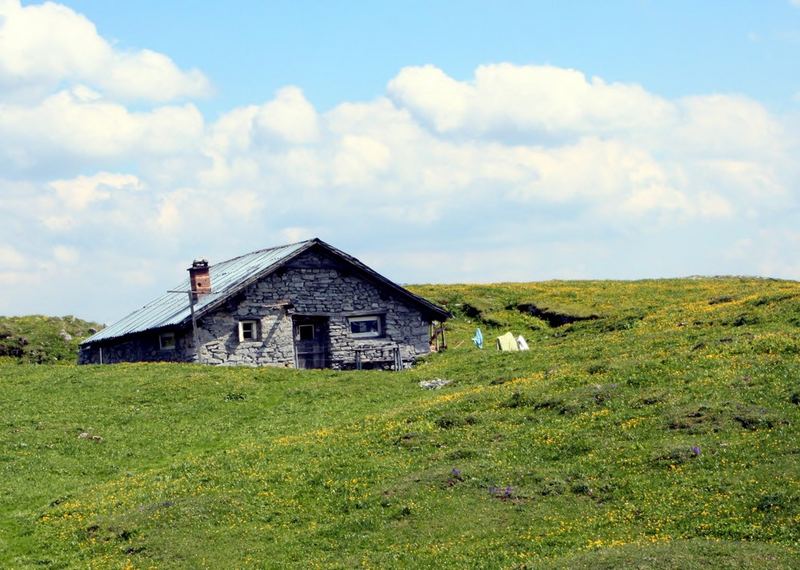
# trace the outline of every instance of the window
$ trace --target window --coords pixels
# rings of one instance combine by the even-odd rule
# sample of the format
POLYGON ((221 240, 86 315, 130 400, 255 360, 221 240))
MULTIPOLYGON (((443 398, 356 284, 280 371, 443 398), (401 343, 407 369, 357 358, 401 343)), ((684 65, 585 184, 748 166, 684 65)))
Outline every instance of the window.
POLYGON ((176 346, 175 334, 171 332, 160 334, 159 338, 159 342, 160 350, 175 350, 176 346))
POLYGON ((298 327, 299 340, 303 341, 310 340, 314 340, 315 336, 315 328, 313 324, 303 324, 298 327))
POLYGON ((250 341, 255 341, 259 339, 258 321, 253 320, 239 321, 239 342, 250 341))
POLYGON ((381 318, 378 316, 367 316, 363 317, 353 317, 348 319, 348 320, 352 337, 378 337, 382 335, 381 318))

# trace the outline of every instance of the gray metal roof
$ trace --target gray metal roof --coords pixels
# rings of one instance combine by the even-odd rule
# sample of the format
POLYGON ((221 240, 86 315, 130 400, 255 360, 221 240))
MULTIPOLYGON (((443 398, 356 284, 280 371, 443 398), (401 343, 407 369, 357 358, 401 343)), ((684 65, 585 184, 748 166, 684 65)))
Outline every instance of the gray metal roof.
MULTIPOLYGON (((229 296, 261 278, 296 255, 315 245, 322 247, 357 267, 369 276, 420 306, 426 313, 441 319, 450 317, 447 311, 385 278, 355 258, 315 237, 310 240, 257 251, 216 264, 209 267, 212 292, 199 297, 195 303, 195 314, 199 316, 224 301, 229 296)), ((163 295, 115 323, 87 338, 80 344, 87 344, 136 333, 189 323, 191 316, 189 298, 190 282, 188 276, 183 282, 163 295)))
MULTIPOLYGON (((199 297, 195 304, 195 312, 199 313, 217 301, 223 299, 235 290, 275 266, 308 247, 317 240, 310 240, 301 242, 257 251, 213 265, 209 268, 212 286, 212 292, 199 297)), ((99 331, 80 344, 86 344, 149 330, 178 325, 190 319, 191 313, 188 294, 190 283, 188 277, 170 291, 183 291, 175 293, 166 293, 158 298, 111 325, 99 331)))

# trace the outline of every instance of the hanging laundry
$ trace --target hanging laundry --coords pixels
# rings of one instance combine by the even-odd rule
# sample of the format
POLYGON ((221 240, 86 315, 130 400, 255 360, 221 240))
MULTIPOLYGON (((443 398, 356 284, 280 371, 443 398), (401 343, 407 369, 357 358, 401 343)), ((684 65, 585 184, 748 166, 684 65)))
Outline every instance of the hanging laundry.
POLYGON ((497 349, 501 351, 518 351, 519 349, 517 344, 516 339, 512 333, 510 332, 498 337, 496 341, 497 349))
POLYGON ((477 328, 474 336, 472 340, 476 346, 480 349, 484 348, 483 347, 483 335, 480 329, 481 328, 477 328))

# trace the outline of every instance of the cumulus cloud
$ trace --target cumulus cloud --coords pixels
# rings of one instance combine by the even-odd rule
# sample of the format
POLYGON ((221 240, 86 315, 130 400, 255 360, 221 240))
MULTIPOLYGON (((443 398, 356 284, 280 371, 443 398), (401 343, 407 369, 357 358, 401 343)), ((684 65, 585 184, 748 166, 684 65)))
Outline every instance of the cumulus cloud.
POLYGON ((279 90, 274 99, 261 106, 257 111, 254 117, 256 132, 269 138, 276 137, 282 142, 294 144, 300 144, 314 142, 318 136, 317 113, 313 106, 308 102, 299 88, 295 87, 287 87, 279 90))
POLYGON ((670 121, 675 111, 674 105, 648 93, 638 85, 614 83, 608 84, 600 78, 588 78, 580 71, 549 66, 516 66, 509 63, 478 66, 473 80, 468 82, 455 81, 433 66, 404 68, 389 84, 388 91, 391 98, 433 125, 440 132, 498 133, 525 133, 529 136, 591 133, 596 134, 617 132, 634 128, 641 130, 662 127, 670 121))
POLYGON ((389 166, 391 158, 391 152, 387 146, 380 141, 367 137, 355 135, 346 135, 340 142, 335 156, 333 160, 333 184, 337 186, 362 186, 373 182, 378 174, 389 166))
POLYGON ((741 96, 729 95, 690 96, 679 101, 681 116, 672 126, 673 130, 664 134, 663 140, 668 144, 680 145, 678 149, 687 155, 713 157, 759 157, 773 155, 784 150, 785 135, 778 121, 759 103, 741 96))
POLYGON ((45 92, 65 80, 88 84, 111 97, 125 100, 168 101, 178 98, 203 96, 210 92, 209 80, 198 70, 181 71, 168 56, 150 50, 120 51, 99 35, 94 24, 82 15, 63 5, 49 2, 41 5, 22 6, 18 0, 3 0, 0 4, 0 87, 4 98, 29 97, 33 94, 45 92))
POLYGON ((481 281, 567 277, 637 277, 699 273, 761 273, 800 277, 780 245, 797 239, 791 220, 799 205, 798 128, 753 100, 739 95, 705 94, 669 99, 633 83, 609 82, 574 69, 501 63, 479 66, 469 79, 456 79, 435 66, 405 67, 388 83, 385 94, 370 101, 345 101, 324 113, 313 106, 298 86, 286 86, 264 101, 232 109, 209 122, 191 102, 163 105, 162 100, 206 94, 208 82, 197 72, 179 70, 164 54, 116 51, 84 17, 58 4, 20 7, 17 1, 0 0, 0 86, 7 87, 0 101, 0 279, 17 304, 0 304, 0 311, 46 310, 31 304, 48 297, 48 283, 58 282, 58 297, 85 316, 109 320, 131 308, 120 297, 143 303, 182 275, 188 261, 200 255, 215 261, 269 245, 318 236, 354 253, 398 281, 481 281), (154 105, 129 109, 129 99, 145 99, 154 105), (17 97, 27 90, 37 97, 17 97))
POLYGON ((95 165, 113 161, 130 162, 131 158, 166 154, 177 155, 190 150, 204 134, 204 119, 193 104, 158 107, 149 111, 132 112, 122 104, 106 100, 84 86, 54 93, 43 100, 32 104, 16 103, 0 103, 0 140, 5 141, 0 147, 0 164, 7 170, 29 171, 37 169, 57 168, 65 162, 72 164, 76 161, 95 165))
POLYGON ((54 189, 61 202, 67 209, 78 210, 83 210, 92 202, 103 200, 108 200, 112 197, 114 192, 124 190, 137 190, 141 188, 141 181, 135 175, 101 172, 91 176, 80 176, 76 178, 67 180, 56 180, 49 183, 50 187, 54 189))

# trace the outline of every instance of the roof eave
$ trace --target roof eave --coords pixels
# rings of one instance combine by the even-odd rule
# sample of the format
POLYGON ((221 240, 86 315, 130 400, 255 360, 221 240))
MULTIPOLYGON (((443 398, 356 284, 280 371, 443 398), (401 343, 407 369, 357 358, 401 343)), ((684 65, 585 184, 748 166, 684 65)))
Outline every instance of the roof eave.
POLYGON ((174 324, 168 324, 156 326, 136 331, 133 331, 105 338, 94 340, 90 337, 80 342, 78 346, 80 347, 112 341, 119 342, 120 340, 124 341, 132 337, 143 334, 156 332, 164 330, 185 328, 186 324, 182 320, 180 323, 174 324))
POLYGON ((342 257, 381 283, 382 283, 401 295, 410 299, 420 305, 422 305, 427 312, 444 320, 452 316, 448 311, 395 283, 377 272, 356 258, 323 241, 316 237, 313 241, 324 247, 336 255, 342 257))

